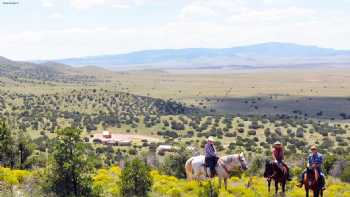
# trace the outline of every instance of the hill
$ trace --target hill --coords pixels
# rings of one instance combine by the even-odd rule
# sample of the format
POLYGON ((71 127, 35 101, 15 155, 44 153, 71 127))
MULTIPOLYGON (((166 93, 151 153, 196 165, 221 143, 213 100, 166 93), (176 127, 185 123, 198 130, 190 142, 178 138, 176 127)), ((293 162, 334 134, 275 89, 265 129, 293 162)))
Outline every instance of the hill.
POLYGON ((53 61, 73 66, 92 65, 114 70, 145 69, 169 69, 210 68, 214 69, 221 68, 246 69, 270 67, 295 67, 318 66, 341 66, 350 63, 350 51, 344 50, 339 50, 328 48, 322 48, 315 46, 302 45, 287 43, 270 42, 260 44, 236 47, 228 48, 197 48, 175 49, 163 49, 139 51, 125 54, 108 55, 74 58, 54 60, 53 61))
MULTIPOLYGON (((84 82, 94 82, 98 79, 92 74, 90 74, 92 69, 90 67, 76 68, 59 63, 53 62, 47 62, 38 64, 29 62, 15 61, 2 57, 0 57, 0 77, 6 78, 18 82, 36 82, 38 81, 71 83, 84 82)), ((97 73, 95 68, 94 72, 97 73)))

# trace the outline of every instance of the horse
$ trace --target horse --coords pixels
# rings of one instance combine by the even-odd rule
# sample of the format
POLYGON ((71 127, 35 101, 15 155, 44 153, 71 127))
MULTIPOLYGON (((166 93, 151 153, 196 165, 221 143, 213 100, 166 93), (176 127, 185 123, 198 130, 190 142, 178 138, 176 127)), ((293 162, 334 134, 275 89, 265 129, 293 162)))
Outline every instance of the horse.
POLYGON ((267 178, 268 184, 268 192, 270 192, 271 182, 271 180, 274 180, 275 186, 275 194, 277 197, 279 183, 281 184, 282 190, 283 195, 285 192, 286 183, 288 178, 288 171, 286 167, 284 166, 281 168, 277 163, 269 161, 266 161, 265 166, 265 168, 264 177, 267 178))
POLYGON ((312 190, 313 192, 313 196, 316 197, 322 197, 323 195, 323 191, 321 187, 321 176, 318 172, 316 168, 311 168, 313 169, 307 169, 304 175, 303 182, 306 194, 306 197, 309 197, 309 190, 312 190))
MULTIPOLYGON (((230 172, 238 168, 239 169, 243 171, 247 169, 247 164, 244 156, 242 152, 239 154, 228 155, 226 156, 220 157, 215 168, 217 176, 218 176, 219 180, 219 185, 221 189, 221 185, 222 179, 224 180, 225 188, 226 190, 227 188, 227 180, 230 176, 230 172)), ((208 169, 205 165, 205 156, 202 155, 189 158, 186 162, 185 167, 187 177, 188 181, 194 179, 199 181, 207 178, 207 176, 210 172, 209 167, 208 169)))

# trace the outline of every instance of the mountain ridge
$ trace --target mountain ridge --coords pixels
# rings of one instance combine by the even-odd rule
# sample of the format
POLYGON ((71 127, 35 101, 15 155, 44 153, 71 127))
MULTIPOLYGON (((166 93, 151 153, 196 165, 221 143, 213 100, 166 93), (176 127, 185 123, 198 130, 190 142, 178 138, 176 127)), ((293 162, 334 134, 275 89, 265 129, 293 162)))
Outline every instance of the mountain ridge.
POLYGON ((321 63, 319 64, 330 63, 335 64, 344 63, 348 64, 350 61, 350 50, 340 50, 329 48, 324 48, 311 45, 301 45, 292 43, 272 42, 227 48, 195 48, 173 49, 160 49, 136 51, 128 53, 81 57, 52 60, 53 61, 73 66, 84 66, 89 65, 96 66, 111 70, 146 69, 174 69, 179 68, 183 69, 188 68, 218 66, 232 66, 232 65, 257 67, 283 65, 289 65, 296 62, 301 64, 314 63, 321 63))
MULTIPOLYGON (((48 81, 53 82, 72 83, 93 82, 97 80, 95 76, 96 71, 87 72, 93 68, 87 67, 76 68, 68 65, 63 64, 55 62, 49 61, 40 64, 31 62, 21 61, 16 61, 8 59, 4 57, 0 56, 0 77, 7 78, 17 82, 25 82, 32 81, 30 82, 48 81)), ((103 68, 99 68, 99 72, 103 72, 103 68)))

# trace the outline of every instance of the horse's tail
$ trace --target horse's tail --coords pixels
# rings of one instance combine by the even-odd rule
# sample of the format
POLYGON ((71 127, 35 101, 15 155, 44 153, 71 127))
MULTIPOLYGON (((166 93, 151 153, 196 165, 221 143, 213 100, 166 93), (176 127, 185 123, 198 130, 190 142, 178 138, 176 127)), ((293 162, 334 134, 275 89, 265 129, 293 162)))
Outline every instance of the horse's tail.
POLYGON ((192 179, 192 162, 193 158, 191 158, 187 160, 185 164, 185 168, 186 174, 187 179, 190 180, 192 179))

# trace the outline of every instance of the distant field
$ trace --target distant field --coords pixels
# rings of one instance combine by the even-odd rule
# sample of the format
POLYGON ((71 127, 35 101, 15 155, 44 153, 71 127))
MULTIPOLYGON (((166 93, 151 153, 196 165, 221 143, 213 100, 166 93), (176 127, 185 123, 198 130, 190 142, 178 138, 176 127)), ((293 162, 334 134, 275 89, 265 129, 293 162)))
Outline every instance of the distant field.
MULTIPOLYGON (((318 96, 345 97, 350 96, 350 69, 326 69, 322 70, 302 69, 276 69, 260 71, 223 73, 224 72, 202 73, 197 73, 193 71, 187 74, 181 73, 171 73, 157 70, 128 72, 119 73, 110 71, 95 72, 98 80, 94 83, 68 84, 57 83, 41 84, 23 84, 7 83, 0 88, 20 90, 27 92, 34 92, 38 93, 53 90, 53 91, 82 87, 89 87, 93 88, 98 87, 128 91, 144 95, 148 94, 155 97, 166 98, 177 98, 182 99, 200 96, 207 96, 211 97, 215 96, 240 97, 276 94, 287 94, 297 96, 318 96), (41 87, 46 87, 45 90, 41 89, 37 89, 41 87)), ((1 82, 6 80, 0 78, 1 82)), ((91 74, 92 70, 86 73, 91 74)))
POLYGON ((338 97, 308 97, 275 95, 268 97, 256 97, 234 98, 224 98, 210 102, 212 107, 213 108, 219 111, 245 115, 252 114, 266 115, 287 114, 291 116, 297 116, 303 118, 307 118, 331 120, 342 120, 347 119, 350 111, 350 98, 338 97))
MULTIPOLYGON (((156 70, 113 73, 108 71, 82 71, 95 76, 95 81, 85 81, 61 82, 6 78, 0 78, 0 112, 3 117, 8 117, 21 130, 25 130, 41 146, 44 140, 54 137, 57 130, 69 126, 82 129, 84 138, 106 130, 136 138, 130 148, 142 150, 155 145, 146 143, 139 139, 150 137, 159 143, 172 144, 182 142, 193 147, 201 153, 203 143, 208 136, 214 136, 218 139, 221 155, 245 150, 251 157, 256 154, 270 155, 271 144, 278 139, 286 145, 286 154, 291 155, 306 154, 310 144, 318 144, 321 150, 341 155, 350 151, 350 69, 304 70, 288 69, 290 70, 266 70, 257 72, 213 73, 172 73, 156 70)), ((128 147, 115 147, 116 151, 121 148, 126 150, 128 147)))
MULTIPOLYGON (((177 72, 173 73, 158 70, 127 72, 117 73, 103 70, 95 73, 98 80, 94 83, 71 84, 53 83, 14 83, 5 78, 0 80, 7 85, 0 86, 0 90, 6 90, 26 94, 36 94, 38 95, 56 93, 65 93, 69 94, 72 90, 87 89, 99 89, 101 88, 113 91, 129 92, 133 94, 165 99, 172 99, 189 104, 193 104, 197 106, 206 105, 206 107, 211 107, 220 111, 247 114, 270 114, 285 113, 295 115, 295 110, 302 115, 308 114, 311 117, 329 119, 333 118, 341 120, 340 113, 350 114, 350 110, 348 106, 350 95, 350 69, 334 69, 322 70, 300 69, 276 70, 270 70, 228 73, 217 72, 209 73, 204 73, 192 71, 186 74, 177 72), (318 112, 322 112, 322 116, 316 116, 318 112), (251 103, 252 100, 256 100, 256 103, 251 103), (263 99, 258 101, 259 98, 263 99)), ((94 70, 86 70, 86 74, 93 74, 94 70)))
POLYGON ((189 74, 170 74, 159 72, 136 72, 121 76, 117 79, 122 81, 122 85, 128 88, 128 90, 142 95, 149 94, 154 97, 184 99, 183 100, 199 97, 246 97, 253 96, 274 95, 274 94, 283 95, 325 97, 350 97, 350 70, 324 70, 320 71, 307 69, 303 70, 291 70, 271 70, 256 72, 230 73, 213 73, 197 74, 193 72, 189 74))

